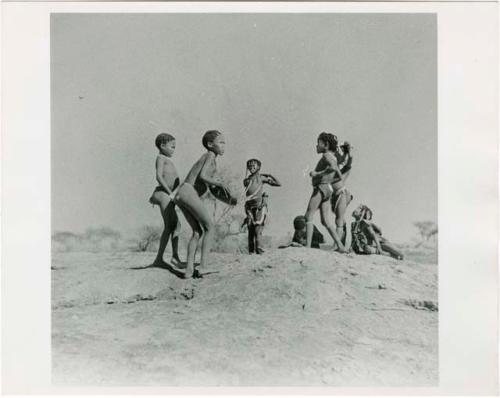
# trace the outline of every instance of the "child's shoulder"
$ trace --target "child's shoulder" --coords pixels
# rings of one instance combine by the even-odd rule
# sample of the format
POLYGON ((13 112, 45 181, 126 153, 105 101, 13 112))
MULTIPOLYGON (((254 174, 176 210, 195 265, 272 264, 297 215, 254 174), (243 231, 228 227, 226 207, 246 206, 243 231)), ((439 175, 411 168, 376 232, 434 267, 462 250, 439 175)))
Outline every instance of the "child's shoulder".
POLYGON ((157 168, 161 168, 165 170, 169 170, 176 173, 176 168, 171 158, 168 157, 164 155, 158 155, 156 161, 156 166, 157 168))
POLYGON ((196 165, 202 168, 206 168, 207 167, 211 168, 216 167, 215 159, 215 155, 211 152, 207 151, 200 157, 196 163, 196 165))
POLYGON ((169 163, 173 164, 173 160, 167 156, 163 154, 158 154, 156 160, 165 163, 169 163))
POLYGON ((338 161, 333 152, 328 151, 323 154, 323 158, 331 162, 332 161, 338 161))
POLYGON ((210 151, 205 151, 207 152, 203 153, 199 159, 201 161, 210 160, 215 159, 215 155, 214 153, 210 151))
POLYGON ((371 229, 373 229, 374 223, 371 221, 364 219, 362 220, 361 221, 361 225, 366 228, 371 229))

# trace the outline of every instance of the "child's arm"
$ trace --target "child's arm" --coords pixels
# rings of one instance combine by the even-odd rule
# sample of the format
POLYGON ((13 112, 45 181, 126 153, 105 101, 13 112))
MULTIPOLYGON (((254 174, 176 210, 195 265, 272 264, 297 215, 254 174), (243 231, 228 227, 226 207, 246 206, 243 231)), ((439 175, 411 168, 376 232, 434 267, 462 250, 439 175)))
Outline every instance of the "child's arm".
POLYGON ((278 179, 273 176, 269 174, 262 174, 260 175, 264 177, 263 182, 264 183, 266 183, 272 186, 281 186, 281 184, 278 180, 278 179))
POLYGON ((156 166, 156 178, 159 184, 167 191, 168 195, 172 195, 172 191, 163 177, 163 170, 168 167, 170 167, 170 166, 167 160, 161 156, 157 156, 156 161, 155 168, 156 166))
POLYGON ((328 166, 324 169, 320 171, 312 171, 310 174, 311 177, 321 176, 325 174, 331 173, 332 171, 339 175, 340 179, 343 180, 342 174, 341 173, 339 169, 337 161, 334 155, 330 153, 326 153, 323 155, 328 164, 328 166))
POLYGON ((377 225, 372 222, 371 224, 373 229, 376 234, 380 236, 382 235, 382 231, 381 230, 377 225))
POLYGON ((212 152, 208 152, 205 156, 207 156, 200 172, 199 177, 206 183, 213 186, 224 187, 224 185, 219 181, 212 177, 215 172, 215 156, 212 152))
POLYGON ((371 224, 372 223, 366 222, 367 228, 366 230, 369 236, 375 241, 377 249, 377 254, 381 254, 382 252, 382 250, 378 234, 376 233, 375 232, 371 224))
POLYGON ((349 153, 348 155, 348 159, 346 163, 342 168, 341 170, 340 170, 342 174, 345 174, 351 170, 352 166, 352 157, 349 153))

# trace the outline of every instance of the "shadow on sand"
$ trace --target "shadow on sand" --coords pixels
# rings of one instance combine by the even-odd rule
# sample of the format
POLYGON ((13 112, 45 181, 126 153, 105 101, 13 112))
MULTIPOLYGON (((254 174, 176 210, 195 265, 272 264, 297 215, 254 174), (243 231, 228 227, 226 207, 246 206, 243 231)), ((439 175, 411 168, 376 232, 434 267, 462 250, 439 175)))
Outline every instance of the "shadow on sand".
POLYGON ((131 267, 128 269, 135 270, 142 270, 152 268, 156 268, 163 269, 168 271, 174 275, 179 278, 184 279, 184 270, 186 266, 186 264, 184 263, 180 263, 176 266, 166 262, 159 263, 161 264, 155 263, 144 266, 131 267))
MULTIPOLYGON (((135 270, 142 270, 152 268, 156 268, 163 269, 168 271, 177 277, 181 279, 185 279, 185 273, 184 271, 187 265, 187 262, 178 262, 175 266, 169 263, 163 261, 161 264, 155 263, 144 266, 131 267, 128 269, 135 270)), ((204 273, 201 273, 196 269, 199 265, 199 263, 195 263, 195 271, 193 278, 201 278, 205 275, 213 273, 217 273, 217 271, 208 271, 204 273)))

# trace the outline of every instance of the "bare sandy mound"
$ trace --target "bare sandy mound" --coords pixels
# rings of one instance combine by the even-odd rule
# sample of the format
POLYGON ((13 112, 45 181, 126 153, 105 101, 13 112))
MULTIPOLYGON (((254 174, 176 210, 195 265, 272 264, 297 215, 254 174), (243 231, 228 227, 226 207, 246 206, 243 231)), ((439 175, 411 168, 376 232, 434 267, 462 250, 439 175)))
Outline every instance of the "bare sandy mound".
POLYGON ((75 253, 55 254, 53 260, 53 315, 52 320, 53 380, 54 384, 91 385, 245 386, 418 386, 438 384, 438 364, 437 265, 400 262, 387 257, 343 255, 326 251, 290 248, 272 251, 261 256, 212 254, 212 269, 218 271, 198 280, 184 281, 165 269, 146 267, 155 255, 135 253, 109 254, 75 253))

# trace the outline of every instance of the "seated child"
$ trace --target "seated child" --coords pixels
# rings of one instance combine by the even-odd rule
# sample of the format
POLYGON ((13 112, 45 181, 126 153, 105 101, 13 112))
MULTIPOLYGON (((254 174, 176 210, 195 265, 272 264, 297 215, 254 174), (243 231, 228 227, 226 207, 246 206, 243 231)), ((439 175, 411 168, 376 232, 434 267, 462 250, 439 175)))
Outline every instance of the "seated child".
POLYGON ((236 204, 236 202, 231 196, 228 190, 216 175, 216 157, 224 155, 225 145, 225 140, 223 135, 219 131, 211 130, 205 133, 202 139, 202 143, 207 151, 192 167, 185 180, 180 186, 174 199, 194 232, 188 244, 187 255, 187 264, 185 274, 185 278, 191 278, 195 276, 202 276, 199 272, 195 274, 194 265, 194 261, 199 239, 202 238, 200 268, 203 269, 206 265, 212 239, 214 232, 214 220, 203 204, 201 197, 210 189, 216 192, 225 192, 224 197, 228 197, 231 204, 236 204))
POLYGON ((356 219, 351 225, 352 242, 351 247, 356 254, 383 254, 386 252, 393 257, 399 260, 403 260, 403 254, 398 251, 389 241, 382 236, 382 232, 378 226, 371 221, 373 213, 366 205, 361 205, 353 211, 352 216, 356 219))
POLYGON ((273 186, 281 186, 280 182, 270 174, 260 174, 261 162, 257 159, 251 159, 247 161, 247 172, 251 174, 244 179, 243 183, 246 188, 246 198, 245 202, 246 222, 248 229, 248 249, 250 254, 253 253, 262 254, 264 251, 261 246, 261 238, 267 214, 267 195, 263 190, 263 185, 266 184, 273 186))
POLYGON ((153 263, 155 265, 163 265, 163 255, 169 239, 171 235, 172 254, 173 260, 179 261, 178 250, 178 244, 180 228, 180 223, 175 208, 175 204, 173 200, 173 193, 179 185, 179 178, 175 167, 171 159, 176 147, 176 142, 174 137, 170 134, 162 133, 157 136, 155 140, 155 144, 159 151, 156 161, 156 178, 159 184, 155 189, 150 199, 150 203, 154 205, 159 205, 164 224, 164 229, 160 239, 157 255, 153 263))
MULTIPOLYGON (((292 246, 294 242, 295 243, 301 246, 306 246, 307 241, 306 224, 306 220, 305 216, 300 215, 295 218, 293 222, 295 232, 292 239, 292 246)), ((314 224, 313 227, 313 232, 311 248, 320 248, 320 244, 326 243, 323 235, 314 224)))

